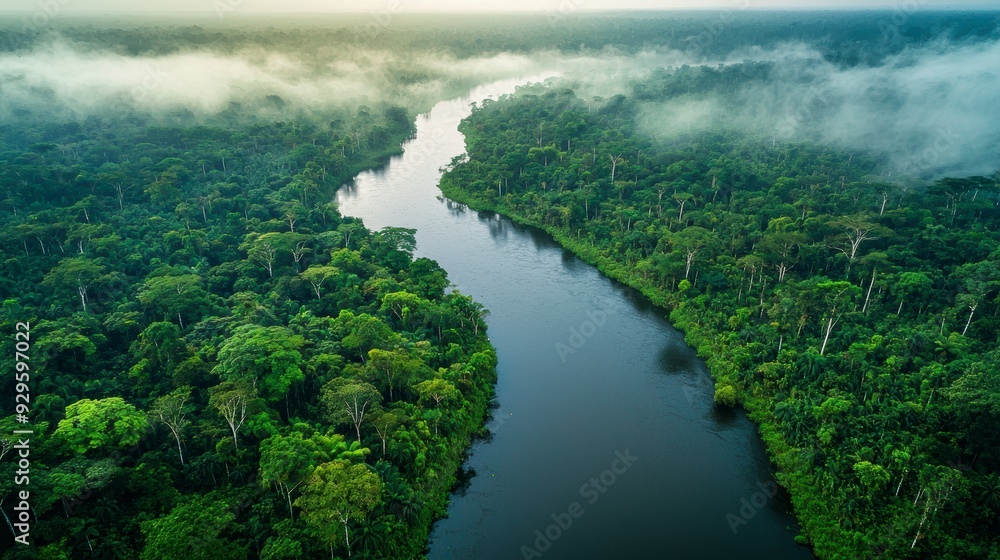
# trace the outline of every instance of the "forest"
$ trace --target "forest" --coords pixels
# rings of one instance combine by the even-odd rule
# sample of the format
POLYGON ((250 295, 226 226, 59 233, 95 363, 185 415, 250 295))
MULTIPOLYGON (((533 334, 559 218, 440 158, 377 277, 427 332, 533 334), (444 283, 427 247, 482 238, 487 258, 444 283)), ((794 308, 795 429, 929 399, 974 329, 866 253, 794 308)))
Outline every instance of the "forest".
POLYGON ((710 366, 718 408, 743 408, 757 426, 803 531, 795 538, 822 559, 887 558, 1000 559, 1000 351, 996 346, 1000 307, 1000 175, 996 174, 997 19, 977 13, 919 11, 898 20, 850 13, 740 11, 578 15, 395 15, 388 22, 365 15, 307 18, 233 14, 220 22, 83 18, 0 19, 0 369, 0 503, 2 560, 83 558, 164 559, 423 558, 430 533, 465 476, 460 464, 495 407, 498 355, 487 336, 487 309, 454 287, 437 262, 416 256, 416 231, 396 226, 372 231, 333 204, 335 191, 361 172, 384 167, 416 130, 413 120, 436 104, 488 81, 540 74, 559 76, 477 104, 462 125, 469 153, 452 161, 440 185, 447 197, 542 229, 608 276, 639 290, 662 309, 710 366), (19 493, 30 476, 30 547, 16 546, 19 493), (27 398, 31 470, 19 474, 23 454, 17 397, 27 398), (906 77, 923 71, 944 73, 926 88, 906 77))
MULTIPOLYGON (((485 335, 482 306, 449 287, 448 275, 433 261, 413 258, 414 231, 393 227, 374 232, 339 214, 330 193, 361 170, 380 165, 412 131, 411 116, 401 107, 362 109, 348 121, 298 121, 185 127, 163 124, 149 116, 94 118, 81 123, 9 122, 0 127, 0 179, 3 183, 3 331, 13 333, 17 322, 28 326, 30 349, 15 359, 12 337, 1 367, 30 386, 32 547, 12 546, 2 558, 300 558, 305 557, 410 558, 423 552, 431 520, 441 515, 465 446, 480 429, 493 391, 495 355, 485 335)), ((0 455, 16 456, 13 415, 4 414, 0 455)), ((0 493, 13 497, 17 461, 3 460, 0 493)), ((14 402, 15 377, 3 380, 4 403, 14 402)))
POLYGON ((886 158, 872 150, 852 152, 805 139, 784 140, 727 127, 657 138, 639 126, 643 103, 698 92, 706 95, 733 87, 733 76, 768 75, 768 64, 748 62, 719 68, 699 67, 666 68, 602 104, 576 95, 574 82, 552 80, 479 105, 462 125, 469 153, 454 160, 441 182, 445 195, 474 207, 493 210, 542 229, 609 276, 639 289, 664 309, 711 369, 719 406, 743 406, 758 427, 804 531, 797 539, 812 546, 818 558, 1000 558, 1000 438, 1000 353, 996 346, 1000 307, 1000 175, 927 179, 885 177, 886 158))

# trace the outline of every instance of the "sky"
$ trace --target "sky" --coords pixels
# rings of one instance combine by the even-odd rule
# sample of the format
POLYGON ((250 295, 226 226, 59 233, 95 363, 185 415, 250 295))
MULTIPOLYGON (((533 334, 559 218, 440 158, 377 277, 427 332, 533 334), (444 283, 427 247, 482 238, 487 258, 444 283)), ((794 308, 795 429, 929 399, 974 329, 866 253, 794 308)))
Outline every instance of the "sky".
POLYGON ((69 13, 96 11, 125 13, 138 12, 215 12, 221 7, 228 10, 250 12, 357 12, 362 13, 386 10, 391 13, 408 12, 473 11, 529 11, 542 12, 556 10, 661 9, 676 9, 815 8, 899 8, 904 10, 962 8, 1000 9, 1000 0, 965 0, 958 2, 938 0, 738 0, 480 0, 475 2, 466 0, 189 0, 57 0, 0 0, 0 11, 53 11, 69 13))

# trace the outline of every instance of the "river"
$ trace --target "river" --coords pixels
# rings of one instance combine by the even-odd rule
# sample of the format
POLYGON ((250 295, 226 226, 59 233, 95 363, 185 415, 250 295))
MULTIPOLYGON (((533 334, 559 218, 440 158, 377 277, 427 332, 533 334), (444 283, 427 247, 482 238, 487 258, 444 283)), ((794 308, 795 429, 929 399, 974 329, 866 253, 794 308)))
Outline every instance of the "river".
POLYGON ((658 310, 637 292, 612 281, 556 244, 548 235, 489 212, 477 212, 442 197, 437 187, 441 168, 464 151, 464 139, 456 126, 470 112, 469 103, 512 90, 519 81, 504 81, 476 88, 466 97, 442 102, 416 120, 417 134, 385 168, 360 175, 337 193, 342 214, 361 218, 369 229, 397 226, 417 229, 417 255, 434 259, 446 269, 455 287, 488 307, 488 332, 499 358, 497 394, 500 405, 489 425, 492 437, 474 443, 465 466, 476 473, 465 488, 452 496, 448 517, 438 522, 430 534, 430 560, 601 559, 812 559, 809 549, 793 543, 798 530, 784 492, 777 492, 767 455, 755 428, 742 412, 718 409, 713 403, 711 385, 705 365, 658 310))

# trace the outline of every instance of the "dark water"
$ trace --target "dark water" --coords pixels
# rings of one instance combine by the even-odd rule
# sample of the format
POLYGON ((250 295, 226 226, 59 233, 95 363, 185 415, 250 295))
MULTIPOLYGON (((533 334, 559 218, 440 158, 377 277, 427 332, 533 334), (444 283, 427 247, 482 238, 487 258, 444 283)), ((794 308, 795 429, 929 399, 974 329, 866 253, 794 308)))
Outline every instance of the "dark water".
POLYGON ((519 226, 495 214, 476 212, 441 197, 437 184, 441 168, 464 151, 463 136, 455 129, 472 101, 514 89, 514 81, 481 87, 466 98, 443 102, 417 120, 418 134, 384 170, 363 174, 337 195, 343 214, 360 217, 374 230, 388 225, 417 228, 418 255, 436 259, 448 272, 453 284, 489 308, 489 335, 499 354, 498 410, 490 424, 492 438, 475 443, 465 467, 476 471, 467 489, 453 497, 448 516, 432 531, 429 557, 434 560, 467 559, 807 559, 812 554, 792 541, 797 529, 784 494, 775 494, 767 456, 752 424, 741 414, 715 408, 706 368, 658 310, 637 293, 607 279, 537 230, 519 226))

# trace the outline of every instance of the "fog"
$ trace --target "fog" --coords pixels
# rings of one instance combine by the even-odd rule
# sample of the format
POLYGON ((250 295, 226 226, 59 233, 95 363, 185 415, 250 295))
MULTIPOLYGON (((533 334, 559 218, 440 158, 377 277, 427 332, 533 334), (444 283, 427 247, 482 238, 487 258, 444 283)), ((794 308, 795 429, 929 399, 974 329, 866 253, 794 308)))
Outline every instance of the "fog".
POLYGON ((116 52, 77 48, 64 38, 56 38, 27 53, 7 53, 0 56, 0 115, 28 109, 66 118, 125 108, 149 112, 186 111, 208 115, 230 108, 232 102, 250 106, 261 118, 286 116, 290 111, 311 113, 369 105, 394 104, 410 107, 428 108, 434 102, 485 80, 515 76, 533 64, 523 57, 507 55, 459 60, 442 53, 415 55, 360 49, 332 53, 319 68, 303 53, 272 51, 258 47, 245 48, 230 54, 199 50, 189 50, 161 56, 128 56, 116 52))
POLYGON ((918 48, 910 48, 876 66, 843 67, 825 60, 819 52, 802 43, 790 44, 767 50, 753 49, 733 54, 732 60, 773 61, 766 80, 747 80, 733 95, 683 96, 667 102, 646 104, 641 119, 645 129, 666 138, 681 133, 732 128, 780 141, 811 139, 849 150, 872 150, 888 156, 885 175, 925 176, 991 174, 1000 168, 1000 42, 996 41, 959 45, 940 41, 918 48))
POLYGON ((872 150, 887 157, 884 175, 933 177, 950 174, 989 174, 1000 168, 1000 42, 995 40, 954 44, 941 39, 903 50, 872 65, 845 65, 829 61, 816 47, 800 42, 736 49, 717 61, 681 48, 649 45, 627 53, 610 47, 569 52, 546 49, 524 52, 458 56, 447 50, 366 47, 343 41, 325 48, 307 50, 237 41, 228 48, 181 47, 162 54, 128 54, 117 48, 76 43, 61 34, 49 34, 29 48, 0 53, 0 119, 20 115, 41 115, 50 120, 73 119, 109 112, 138 111, 154 115, 185 114, 196 118, 228 111, 259 119, 281 119, 340 111, 351 115, 361 106, 399 105, 419 113, 440 100, 461 94, 474 85, 493 80, 543 75, 562 75, 584 100, 630 93, 633 84, 648 79, 657 68, 671 72, 685 64, 721 69, 751 61, 767 62, 766 72, 749 75, 723 87, 710 87, 642 106, 639 117, 641 128, 663 138, 701 131, 735 129, 776 143, 809 139, 852 151, 872 150))

